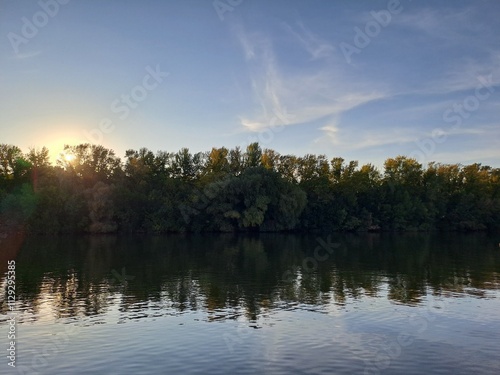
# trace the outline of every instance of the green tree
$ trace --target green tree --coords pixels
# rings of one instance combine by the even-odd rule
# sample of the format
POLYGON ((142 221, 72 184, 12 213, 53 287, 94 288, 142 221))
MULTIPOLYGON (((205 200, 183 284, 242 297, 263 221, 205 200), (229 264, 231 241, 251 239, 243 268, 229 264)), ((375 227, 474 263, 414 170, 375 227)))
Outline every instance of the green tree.
POLYGON ((219 178, 230 172, 229 151, 227 148, 223 147, 221 148, 213 148, 208 155, 207 162, 205 168, 205 175, 211 175, 217 178, 219 178))
POLYGON ((114 151, 99 145, 95 145, 86 143, 75 146, 65 145, 63 151, 57 161, 57 165, 65 169, 67 172, 72 173, 82 181, 86 187, 91 187, 98 181, 107 181, 111 180, 121 172, 121 163, 119 158, 115 156, 114 151))
POLYGON ((246 149, 246 151, 244 155, 245 167, 256 167, 261 165, 262 155, 262 151, 257 141, 253 143, 249 144, 246 149))
POLYGON ((230 171, 233 175, 237 176, 241 174, 244 168, 244 157, 239 146, 238 146, 229 151, 229 167, 230 171))
POLYGON ((49 154, 49 150, 45 146, 40 149, 34 148, 30 148, 28 152, 25 157, 30 164, 31 170, 31 180, 33 188, 36 193, 38 189, 38 182, 40 178, 42 178, 49 173, 50 167, 49 154))
POLYGON ((275 171, 277 170, 277 166, 279 162, 280 154, 275 151, 271 149, 265 149, 262 153, 261 160, 261 164, 264 168, 275 171))
POLYGON ((4 180, 10 179, 14 178, 14 176, 16 169, 16 164, 17 160, 22 158, 23 156, 22 152, 20 148, 16 146, 7 144, 0 144, 0 178, 4 180))

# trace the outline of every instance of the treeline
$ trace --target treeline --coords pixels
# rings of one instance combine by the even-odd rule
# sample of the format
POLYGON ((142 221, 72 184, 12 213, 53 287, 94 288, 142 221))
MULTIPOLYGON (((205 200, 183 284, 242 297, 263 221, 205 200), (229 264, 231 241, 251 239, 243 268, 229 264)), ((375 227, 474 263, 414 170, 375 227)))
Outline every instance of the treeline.
POLYGON ((478 164, 467 165, 431 163, 425 168, 414 159, 403 156, 386 159, 383 173, 370 164, 359 167, 357 161, 347 162, 339 156, 330 160, 324 155, 282 155, 271 149, 262 150, 258 143, 252 143, 245 149, 214 148, 208 152, 190 153, 187 147, 173 153, 161 151, 155 153, 145 148, 126 151, 124 162, 111 150, 99 145, 83 144, 65 147, 55 165, 51 165, 47 148, 31 149, 25 154, 16 146, 0 143, 0 224, 4 229, 17 228, 33 233, 90 233, 139 232, 152 233, 213 231, 220 232, 245 231, 357 231, 377 230, 392 231, 420 230, 471 231, 500 229, 500 169, 478 164))

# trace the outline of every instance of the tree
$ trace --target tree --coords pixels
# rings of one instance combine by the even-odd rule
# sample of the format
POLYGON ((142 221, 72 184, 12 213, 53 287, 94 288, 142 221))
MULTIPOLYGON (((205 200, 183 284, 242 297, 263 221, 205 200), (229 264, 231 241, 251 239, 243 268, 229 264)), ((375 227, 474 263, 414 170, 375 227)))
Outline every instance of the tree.
POLYGON ((233 175, 237 176, 242 173, 242 172, 244 168, 244 159, 243 155, 239 146, 238 146, 233 149, 230 150, 229 155, 229 167, 230 171, 233 175))
POLYGON ((17 146, 5 144, 0 144, 0 178, 4 180, 10 179, 14 178, 15 171, 16 171, 17 160, 22 158, 23 156, 21 149, 17 146))
POLYGON ((63 167, 66 171, 71 172, 76 176, 83 181, 84 185, 88 187, 92 186, 98 181, 108 181, 121 172, 121 163, 119 158, 115 156, 114 151, 99 145, 95 145, 86 143, 75 146, 64 145, 64 150, 57 161, 57 165, 63 167))
POLYGON ((288 230, 294 228, 306 203, 305 193, 301 189, 282 178, 279 174, 262 167, 246 168, 241 176, 231 178, 224 184, 220 184, 212 189, 214 193, 207 208, 209 222, 213 223, 212 230, 288 230))
POLYGON ((220 177, 222 175, 224 175, 230 171, 230 163, 228 159, 229 155, 229 150, 224 147, 220 148, 212 148, 211 152, 208 154, 207 163, 205 167, 205 175, 212 175, 220 177))
POLYGON ((33 147, 29 148, 29 152, 26 154, 26 158, 31 164, 34 168, 41 168, 48 167, 50 166, 49 155, 49 150, 45 146, 40 149, 36 148, 33 147))
POLYGON ((468 165, 429 163, 426 169, 414 159, 402 156, 385 160, 383 175, 371 163, 359 167, 357 161, 346 161, 339 157, 328 160, 325 155, 308 154, 301 157, 280 154, 270 148, 262 151, 258 143, 251 143, 242 154, 239 147, 229 150, 223 147, 193 154, 185 147, 174 153, 159 150, 156 154, 146 148, 126 151, 123 165, 113 151, 98 145, 85 144, 65 146, 56 167, 50 166, 48 148, 31 148, 25 156, 17 146, 0 144, 0 224, 39 233, 70 233, 147 232, 151 233, 217 231, 271 231, 292 230, 315 231, 408 230, 500 230, 500 169, 475 163, 468 165))
POLYGON ((281 155, 278 162, 277 169, 278 173, 284 178, 290 182, 297 183, 298 181, 298 169, 299 169, 297 156, 291 155, 281 155))
POLYGON ((34 148, 30 148, 28 152, 25 157, 31 165, 31 179, 35 193, 38 189, 38 183, 41 173, 46 172, 50 166, 49 155, 49 151, 45 146, 40 149, 34 148))
POLYGON ((276 171, 280 156, 277 152, 271 149, 265 149, 262 154, 261 159, 261 164, 265 169, 276 171))
POLYGON ((333 182, 335 183, 339 183, 343 174, 344 167, 343 164, 345 160, 340 157, 336 157, 331 159, 331 177, 333 182))
POLYGON ((87 200, 89 207, 89 214, 90 222, 89 231, 92 233, 106 233, 115 232, 117 228, 117 224, 114 218, 114 211, 113 192, 114 186, 106 184, 99 180, 91 189, 87 190, 87 200))
POLYGON ((244 154, 245 167, 256 167, 261 165, 262 155, 262 151, 257 141, 253 143, 249 144, 246 149, 245 156, 244 154))
POLYGON ((384 166, 385 170, 384 175, 385 180, 396 184, 400 184, 408 186, 418 187, 420 185, 422 174, 422 166, 416 159, 403 156, 398 156, 395 158, 390 158, 385 161, 384 166))
POLYGON ((173 178, 174 177, 180 178, 185 181, 192 181, 197 178, 203 169, 204 159, 204 155, 200 152, 193 155, 190 153, 188 148, 182 148, 180 151, 173 155, 173 159, 171 162, 173 178))

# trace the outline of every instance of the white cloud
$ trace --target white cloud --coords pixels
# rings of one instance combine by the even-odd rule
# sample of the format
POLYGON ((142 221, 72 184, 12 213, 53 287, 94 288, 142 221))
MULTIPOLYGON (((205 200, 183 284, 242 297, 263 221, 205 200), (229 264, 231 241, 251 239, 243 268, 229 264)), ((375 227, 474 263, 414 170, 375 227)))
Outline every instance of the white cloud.
POLYGON ((436 80, 424 83, 418 93, 431 94, 447 94, 455 92, 475 89, 479 83, 478 77, 492 75, 494 84, 500 84, 500 49, 497 42, 498 36, 484 27, 484 15, 477 7, 458 9, 454 8, 428 9, 411 12, 404 12, 393 19, 396 26, 410 29, 412 38, 417 39, 423 35, 430 45, 444 45, 443 51, 434 50, 436 55, 449 53, 449 48, 460 49, 461 57, 447 58, 443 55, 437 66, 443 67, 443 76, 436 80))
POLYGON ((422 93, 435 94, 447 94, 475 89, 487 83, 492 86, 500 85, 500 51, 493 51, 489 58, 481 61, 469 58, 460 60, 453 63, 447 70, 444 76, 437 80, 424 85, 422 89, 422 93))
MULTIPOLYGON (((470 25, 470 20, 476 16, 469 8, 457 11, 426 9, 418 12, 404 12, 394 19, 396 32, 400 33, 402 27, 406 27, 407 43, 411 44, 413 39, 428 40, 432 44, 426 52, 433 53, 434 47, 451 38, 463 38, 454 42, 455 48, 473 48, 474 52, 464 50, 463 57, 441 56, 438 64, 426 76, 432 77, 405 86, 403 74, 386 74, 389 69, 353 68, 339 58, 339 52, 330 42, 314 32, 301 22, 283 24, 286 33, 271 39, 262 33, 249 33, 241 31, 237 34, 244 53, 251 78, 251 87, 255 100, 254 108, 239 116, 244 131, 255 132, 268 128, 277 118, 277 114, 281 114, 280 124, 312 127, 310 134, 304 132, 304 141, 313 143, 311 147, 334 147, 338 152, 353 151, 408 150, 407 155, 416 148, 415 143, 431 136, 432 129, 439 127, 447 130, 447 124, 443 123, 442 114, 463 95, 464 99, 488 76, 493 86, 500 85, 500 50, 491 49, 491 40, 474 43, 468 33, 477 32, 476 25, 470 25), (380 106, 367 106, 368 112, 359 107, 380 100, 380 106), (294 61, 286 60, 294 55, 294 61)), ((480 138, 494 135, 490 131, 476 122, 476 126, 446 131, 446 135, 480 138)), ((487 106, 493 106, 496 102, 492 94, 487 106)), ((417 76, 421 71, 416 69, 417 76)))
POLYGON ((394 23, 404 27, 410 28, 423 33, 429 36, 445 40, 452 43, 460 43, 465 38, 469 38, 471 33, 480 30, 480 26, 476 23, 470 22, 474 15, 472 8, 465 8, 460 10, 448 8, 443 8, 439 9, 433 8, 426 8, 421 10, 412 12, 406 11, 394 18, 394 23))
MULTIPOLYGON (((440 135, 445 136, 466 135, 485 135, 491 133, 491 127, 486 127, 482 126, 484 127, 466 128, 460 128, 456 129, 452 128, 446 130, 440 129, 440 135)), ((496 129, 498 133, 498 126, 496 129)), ((431 136, 431 134, 428 135, 431 136)))
MULTIPOLYGON (((277 121, 281 124, 290 125, 303 124, 325 118, 325 123, 333 116, 338 116, 345 112, 363 104, 385 97, 385 93, 372 89, 368 84, 364 89, 342 74, 341 68, 330 62, 319 68, 314 68, 308 65, 299 73, 287 71, 279 62, 270 40, 258 34, 240 33, 239 39, 246 56, 252 56, 249 66, 251 73, 252 88, 257 106, 253 114, 240 116, 242 124, 247 131, 258 131, 268 127, 277 121)), ((320 50, 316 50, 316 56, 321 56, 320 50)), ((321 51, 326 51, 326 47, 321 47, 321 51)))
POLYGON ((326 126, 319 129, 325 133, 323 137, 317 138, 314 142, 318 144, 328 145, 333 145, 339 151, 352 151, 391 145, 402 144, 408 144, 414 142, 420 138, 413 129, 389 128, 382 130, 378 128, 372 131, 365 129, 360 132, 359 127, 343 128, 339 128, 336 126, 326 126))
POLYGON ((466 164, 470 164, 479 162, 482 163, 488 163, 488 159, 497 163, 500 158, 500 152, 497 147, 492 147, 488 148, 483 148, 478 150, 474 150, 468 149, 466 150, 460 149, 453 151, 435 152, 429 160, 437 160, 442 163, 448 163, 453 164, 457 163, 466 164))
POLYGON ((335 145, 339 144, 340 141, 338 137, 339 133, 339 130, 337 124, 333 123, 324 126, 320 128, 324 133, 325 137, 328 139, 331 144, 335 144, 335 145))
POLYGON ((14 55, 13 58, 17 60, 21 60, 28 59, 35 57, 41 54, 41 51, 30 51, 32 52, 19 53, 14 55))
POLYGON ((295 38, 310 55, 313 60, 328 58, 332 57, 336 49, 333 45, 312 32, 312 31, 305 27, 303 23, 299 21, 297 24, 299 30, 295 30, 289 25, 285 23, 283 24, 285 29, 295 37, 295 38))

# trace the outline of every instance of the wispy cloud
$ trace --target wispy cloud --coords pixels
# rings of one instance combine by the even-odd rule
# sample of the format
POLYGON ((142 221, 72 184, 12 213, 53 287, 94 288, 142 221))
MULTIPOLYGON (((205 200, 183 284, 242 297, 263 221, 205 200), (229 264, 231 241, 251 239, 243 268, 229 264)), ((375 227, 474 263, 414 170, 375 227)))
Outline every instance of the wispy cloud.
MULTIPOLYGON (((498 36, 489 30, 484 28, 484 14, 476 8, 467 7, 465 8, 448 8, 434 9, 426 8, 411 12, 404 12, 394 19, 394 24, 399 27, 410 31, 412 39, 416 41, 425 39, 430 46, 441 46, 440 50, 432 49, 433 53, 437 56, 443 54, 453 54, 453 58, 442 58, 437 65, 444 72, 440 78, 429 82, 424 82, 419 93, 436 94, 447 94, 460 91, 475 89, 478 84, 478 77, 492 75, 494 85, 500 84, 500 47, 497 42, 498 36), (461 54, 456 56, 458 50, 461 54), (491 48, 497 46, 496 50, 491 48)), ((407 40, 411 44, 413 40, 407 40)))
MULTIPOLYGON (((495 126, 478 126, 471 128, 472 127, 466 128, 458 128, 440 129, 440 134, 448 136, 464 135, 487 136, 499 136, 500 130, 500 124, 495 126)), ((432 133, 427 135, 432 136, 432 133)))
POLYGON ((312 60, 327 58, 331 58, 336 50, 336 49, 331 43, 320 37, 307 28, 305 26, 300 20, 297 24, 298 31, 296 30, 289 25, 283 22, 283 27, 291 34, 310 55, 312 60))
POLYGON ((336 122, 332 122, 320 128, 324 133, 325 137, 328 139, 329 143, 334 144, 336 145, 340 143, 339 138, 338 140, 339 134, 339 130, 338 126, 336 122))
MULTIPOLYGON (((379 38, 388 38, 385 43, 374 44, 370 53, 380 56, 390 55, 386 65, 355 67, 345 64, 340 52, 333 44, 334 38, 319 33, 314 27, 301 21, 282 23, 281 34, 271 37, 262 30, 258 32, 247 32, 242 29, 236 34, 245 57, 255 104, 240 116, 243 131, 258 132, 270 126, 277 113, 286 113, 284 124, 298 126, 308 144, 315 149, 332 150, 339 152, 400 152, 409 154, 417 147, 415 143, 434 136, 433 130, 441 127, 451 141, 436 148, 441 152, 448 151, 448 147, 469 138, 495 137, 495 129, 484 126, 484 121, 465 124, 461 128, 453 129, 442 119, 443 112, 458 101, 463 100, 481 84, 487 81, 494 86, 500 85, 500 47, 495 50, 490 40, 471 51, 464 51, 460 41, 454 41, 449 54, 431 69, 426 65, 412 67, 412 53, 418 62, 425 61, 425 55, 444 53, 436 48, 449 39, 458 38, 468 46, 473 45, 470 33, 475 35, 481 31, 477 24, 470 25, 470 21, 477 18, 477 11, 466 8, 453 11, 428 9, 410 10, 394 17, 394 26, 379 38), (404 31, 406 45, 414 43, 423 50, 404 50, 408 63, 402 67, 393 63, 398 60, 393 49, 385 50, 395 40, 401 40, 399 33, 404 31), (406 83, 405 79, 410 72, 416 75, 406 83), (427 40, 434 40, 434 45, 420 44, 427 40)), ((487 103, 481 103, 481 112, 496 104, 493 94, 487 103)))
POLYGON ((468 58, 451 63, 444 76, 439 79, 423 85, 421 92, 431 94, 447 94, 476 89, 478 86, 487 84, 491 86, 496 86, 500 85, 500 51, 495 51, 486 59, 480 60, 468 58))
POLYGON ((321 128, 325 135, 314 140, 315 144, 335 146, 336 150, 340 151, 355 150, 359 150, 398 144, 407 144, 415 141, 419 139, 417 132, 413 129, 389 128, 382 130, 378 128, 372 131, 365 129, 361 132, 359 127, 346 127, 340 128, 335 125, 328 125, 321 128))
POLYGON ((425 8, 418 11, 408 12, 404 12, 393 20, 398 25, 418 31, 432 37, 448 41, 452 43, 460 43, 465 38, 470 38, 471 34, 480 31, 480 24, 469 22, 475 16, 472 8, 454 9, 443 8, 439 9, 432 8, 425 8))
POLYGON ((437 152, 433 155, 433 160, 438 160, 443 163, 455 163, 468 164, 475 163, 479 161, 486 163, 490 160, 494 161, 500 159, 500 151, 495 147, 489 147, 487 148, 483 148, 479 150, 464 149, 459 149, 455 151, 437 152))
MULTIPOLYGON (((321 128, 325 135, 315 139, 314 144, 321 146, 334 146, 338 152, 351 151, 365 151, 392 146, 402 146, 408 155, 413 151, 419 151, 418 142, 422 143, 435 137, 434 131, 422 131, 420 127, 405 128, 399 127, 384 127, 378 126, 373 130, 360 126, 340 127, 335 122, 321 128)), ((431 158, 445 162, 456 160, 479 160, 489 157, 500 157, 500 152, 494 147, 487 147, 487 149, 470 152, 468 156, 461 155, 464 150, 449 151, 450 141, 462 139, 466 139, 469 143, 475 141, 479 142, 485 139, 497 139, 500 135, 500 124, 493 124, 466 128, 440 130, 439 137, 446 137, 446 141, 435 148, 443 151, 433 154, 431 158)))
POLYGON ((37 56, 41 54, 41 51, 30 51, 32 52, 28 52, 22 53, 14 54, 12 58, 18 60, 23 60, 32 58, 37 56))
MULTIPOLYGON (((253 114, 241 115, 241 123, 247 131, 258 131, 269 126, 277 113, 288 114, 286 125, 293 125, 309 123, 324 118, 326 124, 332 116, 338 116, 347 111, 363 104, 385 97, 385 93, 371 88, 367 85, 365 89, 361 89, 350 80, 343 76, 338 67, 330 61, 319 67, 307 65, 300 72, 287 70, 285 64, 281 64, 276 54, 270 39, 260 34, 252 34, 241 32, 238 37, 246 57, 251 56, 249 68, 251 76, 252 87, 257 107, 253 114)), ((320 56, 330 48, 322 46, 317 49, 312 48, 310 41, 305 39, 301 46, 310 52, 312 56, 320 56)))

